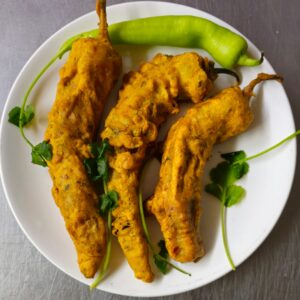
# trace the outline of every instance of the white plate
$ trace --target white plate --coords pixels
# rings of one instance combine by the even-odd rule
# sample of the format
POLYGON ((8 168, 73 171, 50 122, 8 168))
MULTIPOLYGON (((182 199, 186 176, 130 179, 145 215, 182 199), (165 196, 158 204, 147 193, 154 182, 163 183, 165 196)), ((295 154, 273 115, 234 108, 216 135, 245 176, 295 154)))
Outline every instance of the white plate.
MULTIPOLYGON (((76 260, 76 254, 72 243, 65 229, 62 217, 51 196, 51 181, 46 168, 39 167, 30 163, 30 149, 21 138, 17 128, 7 122, 7 115, 9 110, 20 103, 25 91, 35 75, 55 53, 63 41, 70 36, 83 31, 95 28, 98 20, 94 11, 65 26, 44 43, 33 55, 20 73, 11 90, 3 114, 1 128, 1 176, 6 197, 17 221, 28 238, 42 254, 60 269, 74 278, 88 285, 93 281, 85 279, 79 271, 76 260)), ((292 141, 272 153, 250 162, 251 172, 240 182, 247 189, 247 197, 238 205, 229 209, 227 226, 230 247, 234 261, 238 265, 254 252, 267 236, 280 216, 288 197, 294 174, 296 154, 296 142, 292 141)), ((135 279, 122 254, 115 240, 112 258, 111 273, 98 288, 108 292, 131 296, 163 296, 187 291, 204 285, 215 280, 231 270, 225 256, 222 243, 219 218, 219 203, 204 192, 203 197, 204 214, 201 226, 207 253, 203 259, 198 262, 184 265, 184 269, 192 273, 192 277, 185 276, 173 270, 166 276, 157 275, 153 283, 147 284, 135 279)), ((295 130, 293 118, 287 96, 282 86, 276 82, 267 82, 256 89, 257 96, 253 102, 255 117, 254 125, 244 134, 216 147, 211 160, 208 164, 207 170, 211 169, 219 159, 219 152, 243 149, 250 155, 275 143, 295 130)), ((186 14, 204 17, 236 31, 226 23, 204 12, 188 7, 171 3, 153 2, 134 2, 107 7, 108 23, 149 16, 173 14, 186 14)), ((36 119, 26 132, 31 140, 35 143, 42 141, 47 122, 47 114, 55 97, 59 69, 63 64, 64 60, 55 64, 42 79, 34 90, 30 100, 36 106, 36 119)), ((140 62, 149 59, 157 52, 173 54, 188 51, 184 49, 164 47, 129 47, 123 46, 118 48, 124 59, 124 71, 137 68, 140 62)), ((242 86, 246 84, 260 72, 275 73, 267 59, 261 66, 252 68, 240 68, 243 78, 242 86)), ((221 76, 217 81, 216 89, 230 85, 233 81, 225 76, 221 76)), ((257 57, 260 51, 249 41, 249 52, 257 57)), ((152 230, 156 236, 157 226, 150 220, 152 230)), ((147 186, 146 194, 151 193, 153 182, 147 186)), ((110 107, 115 100, 116 91, 111 98, 110 107)), ((156 177, 151 174, 149 181, 156 177)), ((155 165, 152 172, 157 172, 155 165)), ((209 181, 206 174, 205 182, 209 181)), ((199 54, 207 55, 204 51, 199 54)))

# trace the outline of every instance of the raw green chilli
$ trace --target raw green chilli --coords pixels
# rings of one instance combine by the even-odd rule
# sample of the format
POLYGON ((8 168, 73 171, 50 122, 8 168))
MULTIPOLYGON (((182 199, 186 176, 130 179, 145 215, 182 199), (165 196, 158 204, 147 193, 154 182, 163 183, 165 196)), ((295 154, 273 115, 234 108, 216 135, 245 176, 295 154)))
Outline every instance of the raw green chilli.
MULTIPOLYGON (((204 18, 186 15, 161 16, 137 19, 133 20, 116 23, 109 26, 109 34, 112 44, 152 45, 172 46, 187 48, 198 48, 206 51, 222 66, 230 69, 238 65, 243 66, 255 66, 261 64, 263 60, 263 55, 258 59, 252 58, 246 54, 248 46, 246 40, 238 34, 209 20, 204 18)), ((80 38, 87 37, 94 38, 98 36, 98 30, 95 29, 72 37, 63 44, 60 50, 65 49, 70 50, 73 42, 80 38)))

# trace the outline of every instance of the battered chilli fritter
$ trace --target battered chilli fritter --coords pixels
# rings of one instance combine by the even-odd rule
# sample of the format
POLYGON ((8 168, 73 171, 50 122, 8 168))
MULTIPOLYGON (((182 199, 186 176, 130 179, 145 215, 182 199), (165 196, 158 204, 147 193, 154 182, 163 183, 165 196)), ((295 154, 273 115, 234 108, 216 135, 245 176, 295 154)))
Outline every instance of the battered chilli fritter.
POLYGON ((175 57, 157 54, 152 61, 141 66, 139 72, 132 72, 125 76, 123 86, 120 92, 118 103, 111 111, 105 122, 105 128, 101 135, 102 139, 108 139, 110 145, 114 147, 115 153, 108 159, 112 172, 108 188, 118 192, 119 197, 118 206, 113 212, 113 234, 117 237, 127 259, 137 278, 141 279, 146 282, 150 282, 154 279, 148 260, 148 248, 144 236, 139 216, 137 193, 139 175, 141 166, 144 161, 148 147, 156 140, 159 126, 164 122, 167 116, 178 112, 178 99, 190 99, 195 103, 200 102, 211 89, 215 76, 212 70, 213 64, 195 53, 186 53, 175 57))
POLYGON ((199 224, 202 210, 200 205, 201 189, 201 182, 205 164, 211 153, 212 148, 215 143, 222 142, 246 130, 253 120, 253 115, 249 105, 249 99, 256 84, 265 80, 275 79, 280 80, 279 76, 275 75, 259 74, 243 91, 238 86, 225 89, 215 96, 189 109, 184 117, 180 118, 171 128, 166 139, 160 172, 160 178, 153 197, 147 203, 148 210, 154 214, 160 224, 170 257, 179 262, 189 262, 194 261, 204 255, 204 247, 199 232, 199 224))
POLYGON ((53 183, 52 195, 64 218, 66 227, 76 247, 80 269, 86 277, 93 277, 98 269, 105 251, 106 239, 105 224, 103 219, 99 216, 97 208, 98 197, 89 180, 82 162, 89 154, 88 145, 93 141, 98 128, 103 107, 121 71, 121 58, 112 47, 108 38, 105 11, 105 1, 97 1, 97 12, 101 20, 100 29, 100 37, 96 39, 80 39, 74 43, 69 57, 66 63, 60 71, 60 79, 54 104, 49 114, 49 124, 44 138, 52 144, 53 158, 48 164, 53 183))

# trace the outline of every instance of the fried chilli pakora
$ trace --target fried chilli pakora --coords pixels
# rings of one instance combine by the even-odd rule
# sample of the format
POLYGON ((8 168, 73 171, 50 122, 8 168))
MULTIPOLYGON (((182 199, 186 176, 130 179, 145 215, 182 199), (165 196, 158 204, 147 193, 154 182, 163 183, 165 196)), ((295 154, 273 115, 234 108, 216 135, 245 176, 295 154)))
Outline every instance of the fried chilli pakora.
POLYGON ((101 114, 106 101, 121 71, 121 57, 112 47, 108 37, 105 8, 105 1, 97 1, 97 10, 100 20, 99 29, 100 33, 99 38, 94 39, 88 38, 80 39, 73 44, 69 58, 60 71, 60 79, 57 90, 56 98, 48 117, 48 127, 44 138, 52 145, 53 157, 49 164, 49 171, 53 181, 52 193, 56 203, 64 219, 66 227, 72 239, 77 251, 79 267, 84 276, 89 278, 94 276, 100 265, 103 256, 105 252, 106 238, 105 222, 97 211, 98 197, 89 179, 83 164, 83 159, 90 156, 88 145, 94 140, 99 126, 101 114))
POLYGON ((253 114, 250 108, 249 100, 256 84, 262 81, 274 79, 281 80, 279 76, 260 73, 244 90, 237 86, 225 89, 213 97, 189 109, 185 115, 172 126, 165 141, 159 179, 154 195, 147 203, 148 210, 155 215, 160 225, 170 257, 179 262, 190 262, 201 258, 205 252, 199 229, 199 225, 202 212, 200 200, 201 196, 201 185, 205 164, 210 155, 214 144, 222 142, 247 130, 253 119, 253 114))

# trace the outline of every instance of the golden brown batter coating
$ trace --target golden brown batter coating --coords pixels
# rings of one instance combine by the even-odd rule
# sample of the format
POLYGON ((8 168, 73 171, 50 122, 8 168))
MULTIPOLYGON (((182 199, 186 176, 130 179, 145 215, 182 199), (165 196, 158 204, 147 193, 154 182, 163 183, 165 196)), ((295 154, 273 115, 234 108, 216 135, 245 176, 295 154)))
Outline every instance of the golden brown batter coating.
POLYGON ((105 224, 103 219, 99 216, 97 208, 98 197, 90 182, 83 165, 83 159, 90 156, 88 146, 94 139, 98 128, 103 107, 121 71, 121 59, 117 52, 112 48, 107 35, 105 8, 101 8, 98 1, 97 12, 101 16, 100 37, 96 39, 80 39, 74 43, 69 57, 66 63, 60 71, 60 80, 58 85, 56 99, 48 117, 48 126, 45 136, 52 146, 53 157, 49 164, 49 171, 53 181, 53 187, 52 191, 54 199, 64 218, 66 227, 76 247, 81 272, 87 277, 93 277, 98 269, 105 251, 106 240, 105 224))
POLYGON ((199 224, 202 211, 200 204, 201 190, 201 182, 205 164, 211 153, 212 148, 215 143, 222 142, 246 130, 253 120, 253 115, 249 105, 249 99, 256 84, 261 81, 272 79, 281 79, 276 75, 259 74, 243 91, 238 86, 225 89, 215 96, 189 109, 184 117, 180 118, 171 128, 166 139, 160 172, 160 178, 153 197, 147 203, 148 210, 154 214, 160 224, 170 257, 179 262, 189 262, 194 261, 204 255, 204 247, 199 232, 199 224))
POLYGON ((111 111, 105 122, 105 128, 101 135, 102 139, 108 139, 110 145, 114 147, 115 153, 110 157, 109 161, 112 172, 108 187, 118 192, 119 197, 118 206, 113 212, 113 233, 118 239, 127 259, 137 278, 141 279, 146 282, 150 282, 154 279, 148 260, 148 250, 140 220, 137 195, 137 190, 139 183, 138 179, 141 166, 144 161, 147 149, 157 138, 158 128, 165 120, 168 115, 177 113, 179 109, 177 103, 178 99, 190 99, 195 103, 200 102, 210 90, 215 77, 212 71, 212 64, 195 53, 186 53, 176 56, 156 55, 152 61, 142 65, 138 72, 132 72, 125 76, 122 90, 120 91, 118 103, 111 111))

